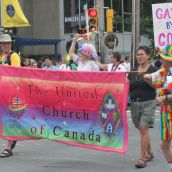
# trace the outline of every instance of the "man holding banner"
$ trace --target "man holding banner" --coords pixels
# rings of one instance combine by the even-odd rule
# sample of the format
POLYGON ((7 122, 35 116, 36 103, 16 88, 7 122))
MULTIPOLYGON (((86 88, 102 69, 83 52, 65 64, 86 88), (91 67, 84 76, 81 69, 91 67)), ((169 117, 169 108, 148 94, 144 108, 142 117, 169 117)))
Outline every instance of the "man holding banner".
POLYGON ((156 99, 158 104, 160 104, 161 120, 160 119, 161 128, 160 126, 161 132, 161 148, 164 154, 166 160, 171 171, 172 171, 172 151, 171 147, 172 135, 172 46, 170 45, 166 45, 163 52, 159 55, 161 55, 163 68, 156 72, 151 74, 147 74, 143 77, 146 79, 150 82, 154 84, 157 89, 159 94, 158 94, 156 99))
MULTIPOLYGON (((11 48, 12 46, 12 40, 10 35, 6 34, 2 34, 1 36, 0 34, 0 47, 2 52, 0 58, 0 64, 5 65, 9 65, 19 67, 21 63, 21 61, 19 55, 16 53, 12 52, 11 48)), ((15 146, 16 145, 16 141, 14 141, 8 140, 8 143, 5 149, 0 155, 0 157, 5 158, 3 157, 8 157, 13 155, 12 150, 15 146)))
POLYGON ((163 68, 161 70, 154 74, 150 75, 145 75, 145 79, 149 79, 152 78, 153 84, 154 82, 156 87, 159 91, 159 94, 157 98, 157 102, 161 105, 161 138, 162 142, 161 144, 161 148, 168 163, 168 165, 171 171, 172 171, 172 152, 171 148, 172 132, 172 108, 171 110, 172 104, 171 105, 172 99, 172 94, 171 96, 172 90, 172 57, 172 31, 171 33, 172 27, 172 3, 161 3, 157 4, 152 4, 153 23, 154 29, 154 41, 155 47, 158 47, 163 49, 163 51, 160 55, 162 59, 162 64, 163 68))

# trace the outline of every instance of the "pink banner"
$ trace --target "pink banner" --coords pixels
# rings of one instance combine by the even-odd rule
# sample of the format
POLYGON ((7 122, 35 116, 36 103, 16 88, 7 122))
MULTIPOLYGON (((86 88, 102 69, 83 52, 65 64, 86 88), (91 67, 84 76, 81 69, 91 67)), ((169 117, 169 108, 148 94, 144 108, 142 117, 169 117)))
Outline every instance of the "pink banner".
POLYGON ((104 72, 100 72, 52 71, 39 69, 23 68, 0 66, 0 88, 0 109, 1 123, 0 134, 3 139, 17 140, 40 139, 48 139, 67 144, 70 144, 82 147, 114 152, 125 153, 128 141, 128 130, 126 114, 126 108, 128 100, 128 84, 126 81, 126 73, 104 72))

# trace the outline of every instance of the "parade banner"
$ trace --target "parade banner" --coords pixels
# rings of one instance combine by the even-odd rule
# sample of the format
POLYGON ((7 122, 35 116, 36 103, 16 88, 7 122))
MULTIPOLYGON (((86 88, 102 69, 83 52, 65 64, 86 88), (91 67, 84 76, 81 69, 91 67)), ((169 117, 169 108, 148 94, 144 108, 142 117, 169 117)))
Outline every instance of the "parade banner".
POLYGON ((153 21, 154 31, 154 37, 155 47, 162 47, 162 48, 167 44, 172 45, 172 3, 161 3, 159 4, 152 4, 153 21))
POLYGON ((126 108, 128 100, 128 84, 126 81, 126 73, 122 72, 88 72, 66 71, 54 71, 39 69, 0 66, 0 117, 1 121, 0 130, 0 137, 5 139, 16 140, 48 139, 62 143, 88 148, 92 148, 105 151, 125 153, 128 141, 128 130, 126 114, 126 108))

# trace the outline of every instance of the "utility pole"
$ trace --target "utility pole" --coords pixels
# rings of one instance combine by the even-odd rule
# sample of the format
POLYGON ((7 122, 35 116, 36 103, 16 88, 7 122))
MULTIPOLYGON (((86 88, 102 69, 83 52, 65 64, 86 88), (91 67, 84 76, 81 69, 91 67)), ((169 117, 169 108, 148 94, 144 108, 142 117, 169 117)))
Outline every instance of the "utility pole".
POLYGON ((132 69, 134 66, 135 68, 137 64, 136 61, 136 51, 139 46, 140 40, 140 0, 132 0, 132 39, 131 54, 131 65, 132 69))
POLYGON ((103 58, 101 59, 103 63, 104 61, 104 48, 105 50, 104 43, 104 24, 105 26, 104 22, 105 24, 104 15, 104 0, 95 0, 96 6, 99 10, 99 14, 98 25, 99 28, 98 31, 99 47, 99 51, 101 54, 103 58))

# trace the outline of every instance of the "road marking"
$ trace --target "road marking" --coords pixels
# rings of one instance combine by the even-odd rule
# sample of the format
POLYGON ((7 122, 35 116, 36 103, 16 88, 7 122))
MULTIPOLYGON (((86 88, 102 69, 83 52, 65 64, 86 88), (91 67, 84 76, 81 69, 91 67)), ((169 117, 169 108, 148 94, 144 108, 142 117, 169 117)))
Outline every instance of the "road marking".
MULTIPOLYGON (((156 111, 155 112, 155 116, 160 116, 160 111, 158 110, 156 111)), ((126 113, 127 116, 131 116, 131 111, 129 110, 127 110, 126 113)))
MULTIPOLYGON (((160 121, 160 112, 161 111, 157 110, 155 112, 155 121, 160 121)), ((127 119, 128 121, 132 121, 131 116, 131 111, 129 110, 126 111, 127 119)))
MULTIPOLYGON (((155 113, 160 113, 160 111, 158 110, 156 110, 155 113)), ((129 110, 125 111, 128 113, 131 113, 131 111, 129 110)))
MULTIPOLYGON (((129 121, 132 121, 132 119, 130 118, 126 119, 129 121)), ((155 121, 159 121, 161 120, 157 118, 156 120, 155 118, 155 121)))

